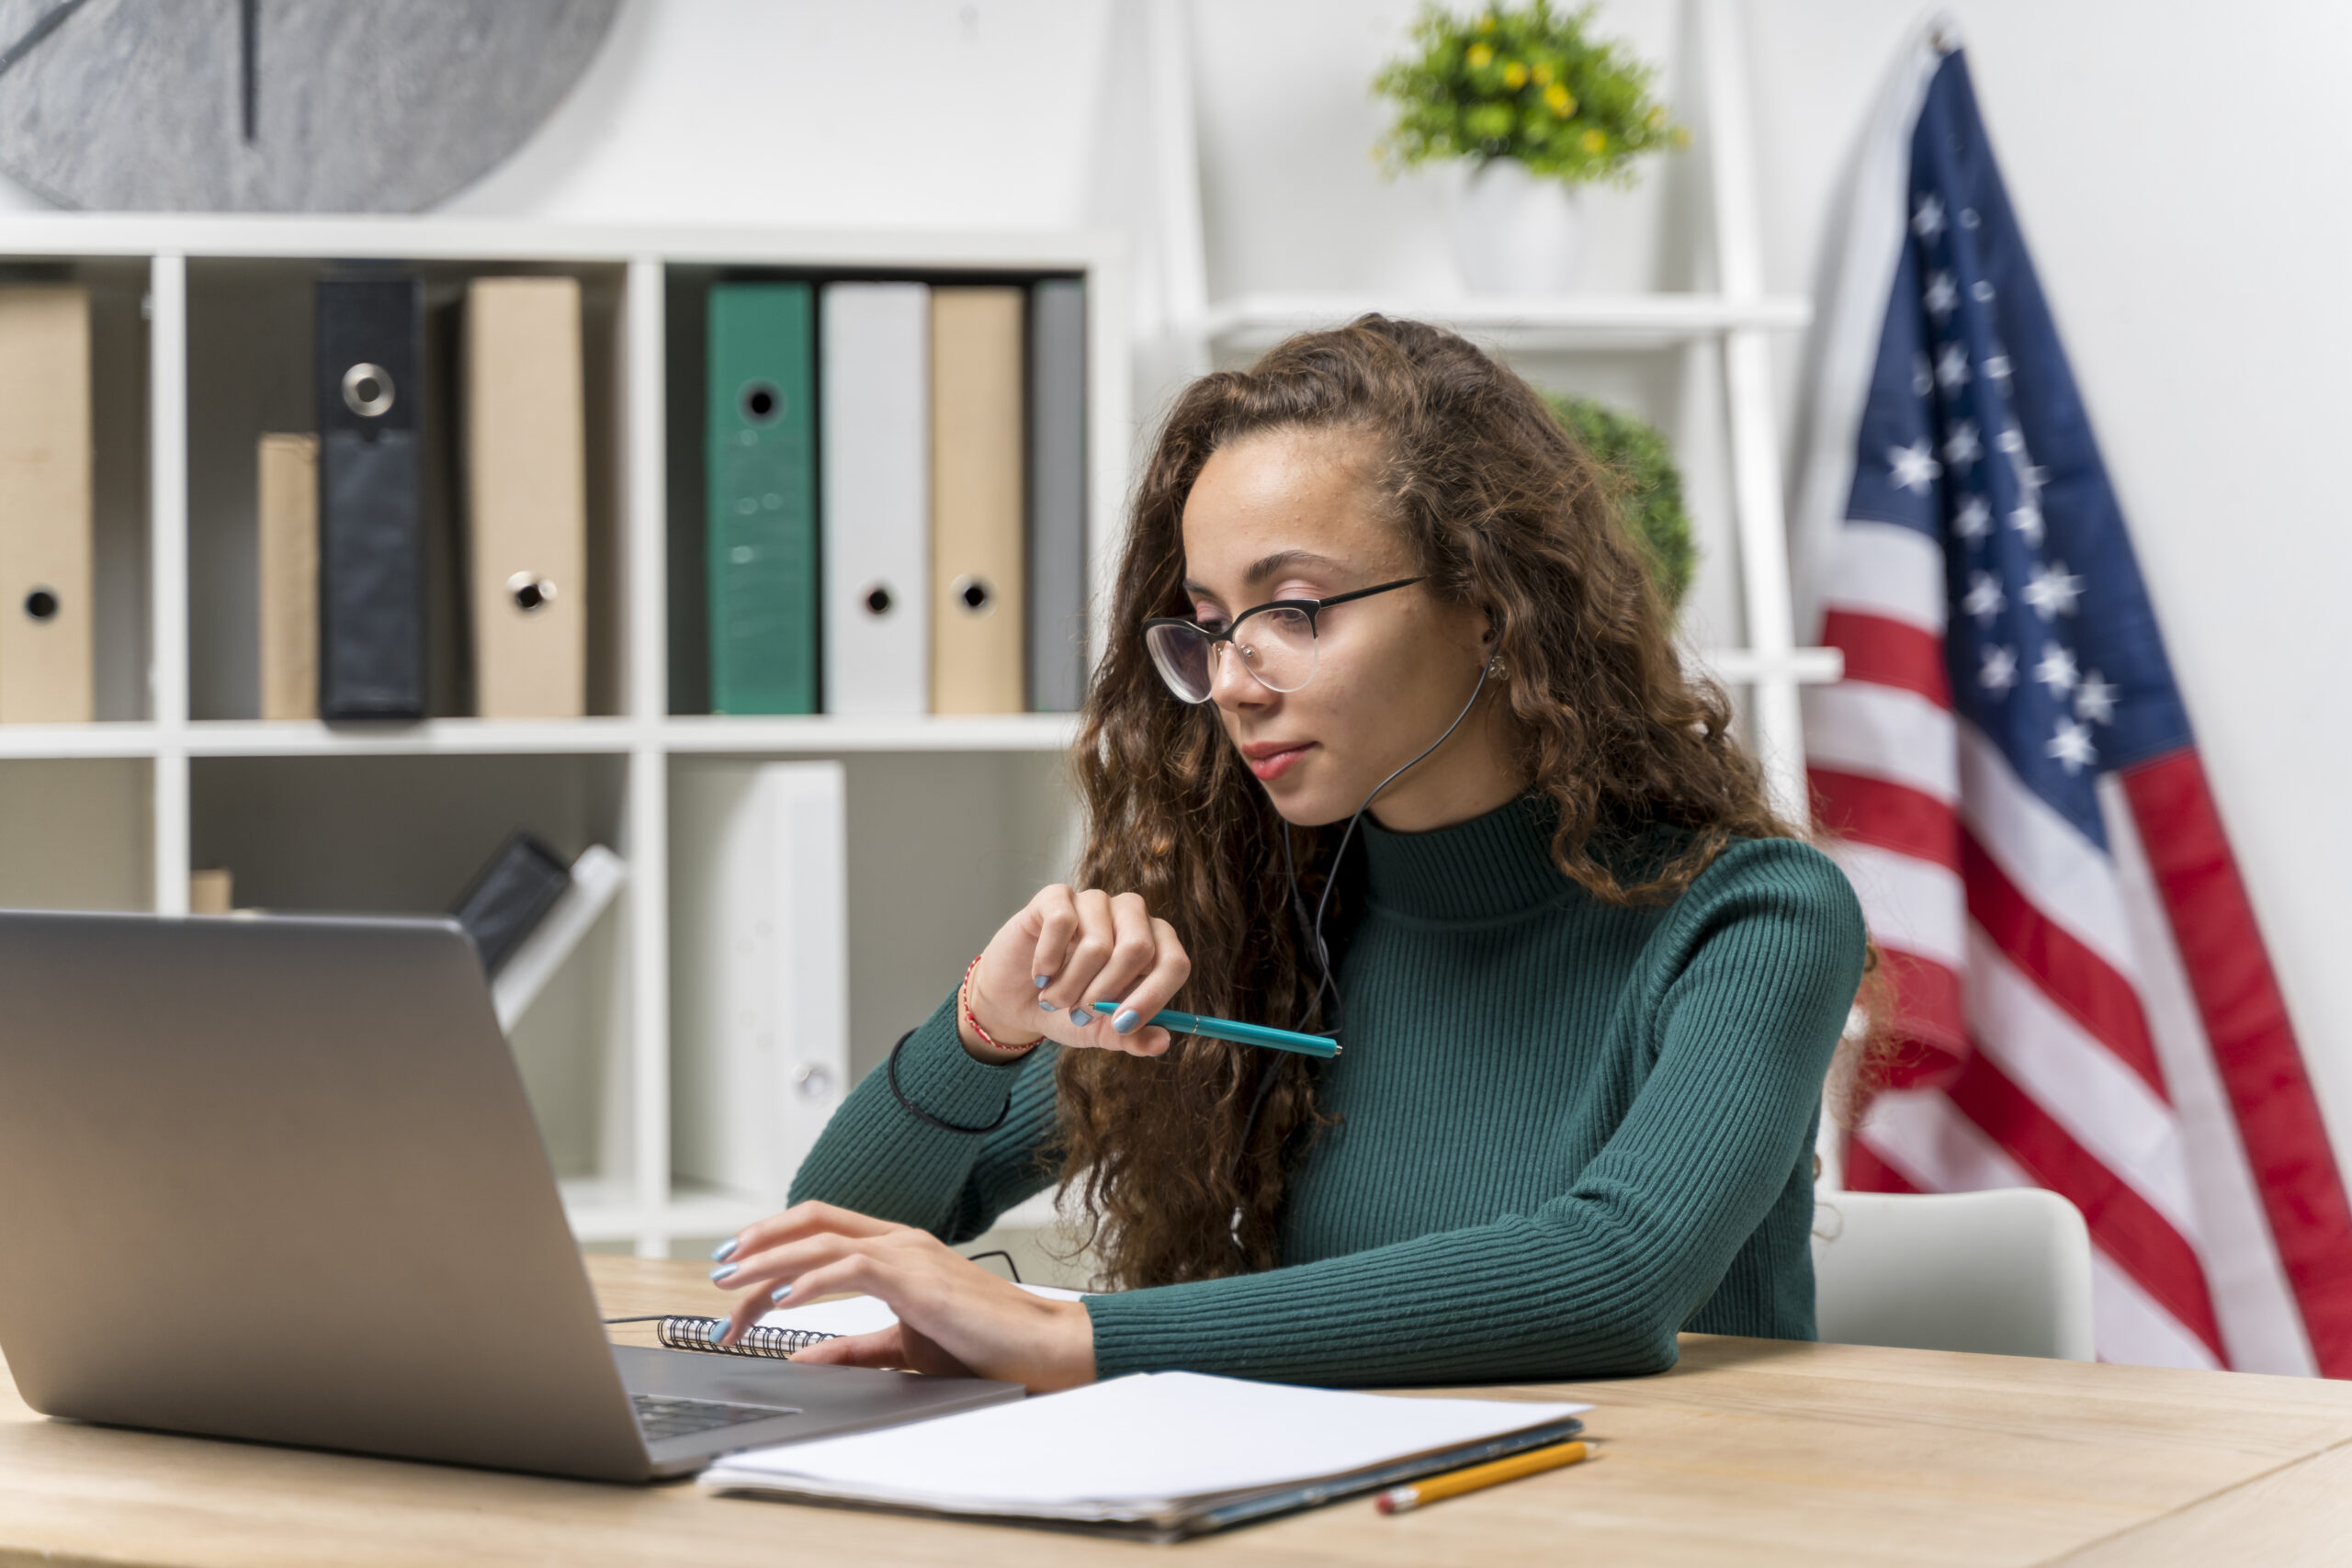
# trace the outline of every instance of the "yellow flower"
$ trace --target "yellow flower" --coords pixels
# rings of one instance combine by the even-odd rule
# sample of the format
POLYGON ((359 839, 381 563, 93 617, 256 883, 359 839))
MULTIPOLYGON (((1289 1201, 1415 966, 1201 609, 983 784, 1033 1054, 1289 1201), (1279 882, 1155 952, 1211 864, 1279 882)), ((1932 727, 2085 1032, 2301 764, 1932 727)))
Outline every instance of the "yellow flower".
POLYGON ((1515 91, 1526 85, 1529 74, 1527 67, 1521 62, 1514 61, 1507 63, 1503 70, 1504 85, 1509 89, 1515 91))
POLYGON ((1603 152, 1606 146, 1607 139, 1604 133, 1599 129, 1587 129, 1581 139, 1584 149, 1590 153, 1598 154, 1603 152))
POLYGON ((1544 95, 1544 100, 1556 117, 1565 118, 1573 114, 1577 106, 1576 100, 1564 85, 1555 82, 1547 87, 1544 95))
POLYGON ((1647 117, 1647 123, 1650 129, 1657 130, 1664 126, 1666 119, 1666 112, 1662 106, 1652 107, 1647 117))
POLYGON ((1474 44, 1466 52, 1465 59, 1470 68, 1483 70, 1492 62, 1494 56, 1492 48, 1484 42, 1474 44))
POLYGON ((1538 62, 1532 68, 1532 75, 1534 83, 1539 86, 1545 86, 1552 84, 1554 72, 1547 62, 1538 62))

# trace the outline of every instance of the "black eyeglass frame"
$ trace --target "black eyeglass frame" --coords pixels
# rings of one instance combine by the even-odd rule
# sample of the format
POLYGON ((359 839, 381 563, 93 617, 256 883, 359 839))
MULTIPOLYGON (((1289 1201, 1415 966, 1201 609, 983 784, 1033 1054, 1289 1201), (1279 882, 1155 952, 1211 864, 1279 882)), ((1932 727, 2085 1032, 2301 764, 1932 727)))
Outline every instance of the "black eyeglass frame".
MULTIPOLYGON (((1160 626, 1182 626, 1207 637, 1212 676, 1212 693, 1197 699, 1186 698, 1170 686, 1171 694, 1194 704, 1209 701, 1213 693, 1215 651, 1219 643, 1230 645, 1242 624, 1250 617, 1270 610, 1291 609, 1306 615, 1311 638, 1319 637, 1318 615, 1324 608, 1363 599, 1428 581, 1427 573, 1406 579, 1394 581, 1320 599, 1285 599, 1268 602, 1245 610, 1225 625, 1223 631, 1214 631, 1185 616, 1148 617, 1141 625, 1138 636, 1148 639, 1151 629, 1160 626)), ((1251 679, 1259 679, 1253 670, 1251 679)))

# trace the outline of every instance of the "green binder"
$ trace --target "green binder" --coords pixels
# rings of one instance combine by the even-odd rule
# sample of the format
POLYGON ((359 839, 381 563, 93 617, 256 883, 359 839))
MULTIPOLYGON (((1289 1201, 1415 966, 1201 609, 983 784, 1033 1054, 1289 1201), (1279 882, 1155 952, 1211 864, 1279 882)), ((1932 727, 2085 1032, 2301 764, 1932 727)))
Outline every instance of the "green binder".
POLYGON ((807 714, 818 708, 819 575, 815 457, 812 289, 797 283, 716 284, 707 297, 707 551, 712 707, 724 714, 807 714))

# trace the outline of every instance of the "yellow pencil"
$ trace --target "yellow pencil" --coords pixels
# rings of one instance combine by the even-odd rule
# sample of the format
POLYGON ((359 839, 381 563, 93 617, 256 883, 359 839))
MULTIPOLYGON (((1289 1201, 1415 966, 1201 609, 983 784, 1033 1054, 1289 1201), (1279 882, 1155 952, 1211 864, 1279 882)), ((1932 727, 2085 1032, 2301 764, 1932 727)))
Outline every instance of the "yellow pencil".
POLYGON ((1580 1439, 1537 1449, 1498 1461, 1484 1463, 1380 1493, 1375 1499, 1376 1509, 1385 1514, 1401 1513, 1433 1501, 1464 1494, 1583 1461, 1591 1455, 1586 1442, 1580 1439))

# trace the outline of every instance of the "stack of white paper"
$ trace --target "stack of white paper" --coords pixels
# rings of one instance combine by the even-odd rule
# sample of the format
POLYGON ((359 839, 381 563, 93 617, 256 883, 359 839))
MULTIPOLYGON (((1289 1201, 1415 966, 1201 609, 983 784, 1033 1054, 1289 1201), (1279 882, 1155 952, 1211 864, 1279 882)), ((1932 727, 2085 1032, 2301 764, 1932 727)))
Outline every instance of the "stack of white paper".
POLYGON ((1264 1495, 1306 1503, 1389 1479, 1398 1466, 1417 1473, 1487 1457, 1480 1447, 1539 1427, 1555 1427, 1589 1406, 1569 1404, 1400 1397, 1261 1383, 1182 1372, 1131 1375, 1059 1393, 956 1414, 902 1427, 753 1450, 729 1457, 701 1477, 706 1487, 955 1513, 1182 1529, 1204 1513, 1264 1495), (1413 1469, 1410 1461, 1444 1455, 1447 1463, 1413 1469))

